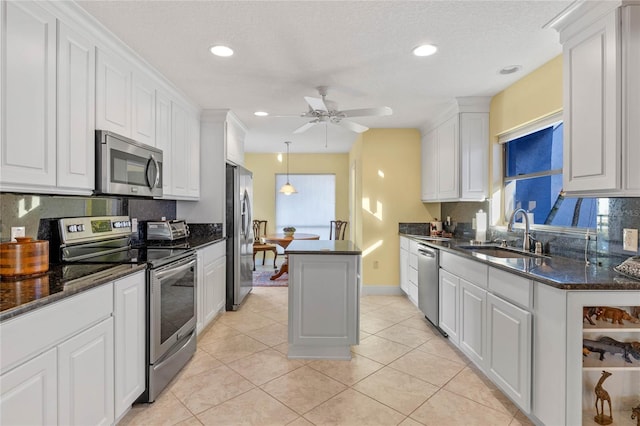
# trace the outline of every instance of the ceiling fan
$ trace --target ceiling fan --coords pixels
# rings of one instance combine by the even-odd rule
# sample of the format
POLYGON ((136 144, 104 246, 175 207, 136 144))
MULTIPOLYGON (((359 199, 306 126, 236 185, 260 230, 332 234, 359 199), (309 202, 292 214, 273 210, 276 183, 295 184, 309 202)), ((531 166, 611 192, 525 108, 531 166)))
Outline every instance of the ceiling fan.
POLYGON ((322 98, 304 97, 309 106, 308 111, 299 115, 302 117, 312 118, 312 120, 293 131, 294 135, 304 132, 318 124, 323 123, 329 123, 334 124, 355 132, 360 133, 367 131, 368 127, 362 125, 346 119, 353 117, 376 116, 386 116, 392 114, 392 109, 388 107, 383 107, 347 110, 339 110, 337 104, 330 100, 326 99, 327 90, 327 86, 320 86, 316 88, 322 98))

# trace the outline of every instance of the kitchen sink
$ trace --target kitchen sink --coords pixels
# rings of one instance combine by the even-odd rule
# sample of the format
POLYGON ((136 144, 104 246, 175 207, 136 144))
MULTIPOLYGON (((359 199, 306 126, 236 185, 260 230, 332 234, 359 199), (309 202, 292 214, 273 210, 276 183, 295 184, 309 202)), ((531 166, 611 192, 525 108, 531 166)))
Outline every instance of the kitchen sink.
POLYGON ((456 246, 457 248, 496 258, 541 258, 546 256, 526 252, 513 248, 489 245, 463 245, 461 246, 456 246))

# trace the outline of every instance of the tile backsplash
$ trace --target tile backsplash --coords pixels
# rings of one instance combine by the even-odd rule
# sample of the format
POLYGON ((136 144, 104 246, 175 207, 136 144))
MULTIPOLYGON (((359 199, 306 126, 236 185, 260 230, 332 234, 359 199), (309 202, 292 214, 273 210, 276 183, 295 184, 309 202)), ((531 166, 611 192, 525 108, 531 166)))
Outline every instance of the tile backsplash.
POLYGON ((38 232, 42 219, 69 217, 114 215, 127 215, 140 221, 159 219, 163 217, 170 219, 176 219, 176 202, 169 200, 138 199, 119 197, 93 197, 42 195, 7 193, 0 193, 0 241, 10 241, 11 226, 25 226, 27 237, 38 238, 38 232))
MULTIPOLYGON (((545 253, 577 259, 584 259, 586 246, 587 257, 592 262, 618 263, 631 256, 638 255, 638 252, 624 251, 622 242, 623 228, 640 229, 640 198, 635 197, 627 198, 598 198, 598 224, 594 235, 587 240, 584 232, 563 232, 559 230, 537 228, 532 231, 532 236, 543 243, 545 253)), ((471 240, 475 235, 472 225, 476 212, 481 209, 488 212, 489 202, 452 202, 441 204, 442 220, 449 216, 454 226, 454 237, 471 240)), ((509 233, 504 226, 491 227, 486 238, 490 241, 496 239, 507 239, 510 246, 522 246, 523 232, 519 231, 509 233)), ((400 232, 420 234, 428 234, 428 227, 425 223, 400 224, 400 232)))

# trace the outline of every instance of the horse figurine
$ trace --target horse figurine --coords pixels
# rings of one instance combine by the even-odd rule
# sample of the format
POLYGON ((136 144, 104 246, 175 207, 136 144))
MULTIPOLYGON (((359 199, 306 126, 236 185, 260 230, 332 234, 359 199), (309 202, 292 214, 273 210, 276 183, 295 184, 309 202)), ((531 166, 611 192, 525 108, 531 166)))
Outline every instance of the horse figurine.
POLYGON ((608 393, 602 386, 603 382, 611 375, 611 373, 603 370, 602 375, 595 387, 596 400, 595 404, 596 410, 596 415, 594 419, 598 424, 602 425, 606 425, 611 424, 613 420, 612 417, 611 399, 608 393), (604 412, 604 403, 605 399, 609 405, 610 415, 605 417, 604 412), (601 406, 599 411, 598 408, 598 401, 600 401, 601 406))

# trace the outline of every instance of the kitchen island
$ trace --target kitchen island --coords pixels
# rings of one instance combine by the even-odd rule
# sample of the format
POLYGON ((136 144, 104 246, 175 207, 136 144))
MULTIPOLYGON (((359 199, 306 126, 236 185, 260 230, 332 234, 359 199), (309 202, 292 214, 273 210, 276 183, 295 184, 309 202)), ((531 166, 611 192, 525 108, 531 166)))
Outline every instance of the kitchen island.
POLYGON ((361 277, 361 251, 350 241, 334 241, 318 240, 312 241, 298 240, 292 242, 285 251, 289 259, 289 319, 288 338, 289 344, 288 357, 293 358, 351 360, 350 346, 359 343, 359 305, 361 277))

